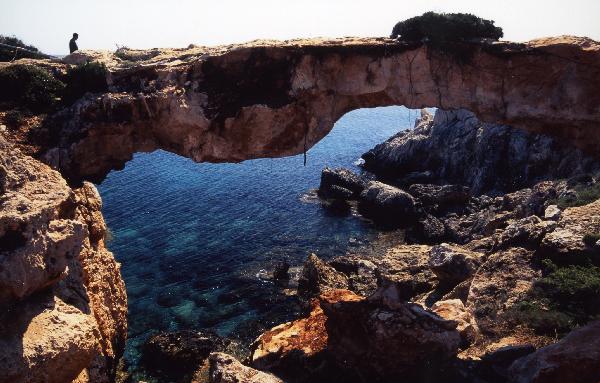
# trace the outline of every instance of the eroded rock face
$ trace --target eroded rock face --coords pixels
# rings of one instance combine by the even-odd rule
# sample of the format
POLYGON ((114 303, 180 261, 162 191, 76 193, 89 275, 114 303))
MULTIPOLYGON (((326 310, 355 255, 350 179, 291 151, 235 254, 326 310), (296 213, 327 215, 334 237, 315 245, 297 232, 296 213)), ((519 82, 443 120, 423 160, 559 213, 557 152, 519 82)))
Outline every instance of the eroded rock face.
POLYGON ((87 183, 77 190, 70 189, 58 173, 30 157, 24 155, 0 136, 0 165, 3 169, 4 189, 0 199, 0 230, 3 247, 0 251, 1 277, 0 289, 0 382, 62 382, 75 380, 79 382, 109 382, 114 378, 117 362, 123 351, 127 329, 126 317, 127 303, 119 266, 104 246, 106 228, 100 212, 101 202, 94 186, 87 183))
MULTIPOLYGON (((567 146, 547 135, 532 133, 502 125, 483 123, 472 113, 465 110, 446 111, 438 109, 433 120, 429 112, 423 111, 413 130, 401 132, 363 155, 366 168, 381 176, 402 184, 412 184, 415 172, 429 172, 429 182, 444 184, 456 184, 468 186, 473 194, 511 192, 529 187, 542 180, 565 178, 600 169, 597 161, 571 146, 567 146)), ((436 187, 415 186, 408 191, 417 197, 422 195, 430 200, 465 198, 464 190, 447 185, 436 187)))
MULTIPOLYGON (((507 124, 560 137, 592 152, 598 149, 597 128, 600 117, 598 89, 600 85, 600 45, 591 39, 564 36, 521 44, 505 43, 465 43, 465 48, 473 53, 470 62, 461 63, 422 44, 408 44, 384 38, 348 38, 335 40, 255 41, 243 45, 216 47, 191 47, 187 50, 155 50, 132 61, 140 66, 133 66, 114 55, 93 55, 109 66, 111 92, 86 98, 58 118, 61 127, 59 144, 48 149, 44 158, 74 180, 102 178, 110 169, 119 168, 136 152, 163 149, 200 161, 238 161, 261 157, 276 157, 300 153, 311 147, 328 133, 337 119, 350 110, 364 107, 403 105, 412 108, 435 106, 444 109, 468 109, 484 121, 507 124)), ((482 142, 494 142, 494 136, 482 137, 482 142)), ((514 154, 531 151, 531 146, 514 154)))

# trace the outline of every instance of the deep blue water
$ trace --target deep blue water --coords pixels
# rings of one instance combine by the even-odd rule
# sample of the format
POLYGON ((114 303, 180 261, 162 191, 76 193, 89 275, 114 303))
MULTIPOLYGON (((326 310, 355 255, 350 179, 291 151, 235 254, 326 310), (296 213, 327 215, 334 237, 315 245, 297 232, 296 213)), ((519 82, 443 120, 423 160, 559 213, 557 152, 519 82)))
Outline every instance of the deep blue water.
POLYGON ((307 192, 318 187, 323 167, 345 167, 360 171, 356 164, 361 154, 399 131, 414 124, 415 111, 409 112, 404 106, 356 110, 347 114, 337 122, 331 133, 308 152, 308 163, 304 168, 302 155, 284 158, 252 160, 239 164, 202 164, 162 151, 135 155, 123 170, 110 173, 99 189, 104 202, 103 213, 113 237, 107 244, 121 263, 129 301, 129 337, 126 360, 134 364, 138 356, 137 347, 149 334, 160 330, 197 329, 211 329, 225 336, 253 334, 262 326, 268 327, 291 319, 296 313, 295 297, 284 294, 270 282, 258 277, 260 270, 269 270, 275 261, 284 259, 293 265, 300 265, 311 251, 325 258, 344 254, 353 246, 370 241, 378 233, 369 223, 353 215, 342 217, 330 214, 313 198, 307 197, 307 192))

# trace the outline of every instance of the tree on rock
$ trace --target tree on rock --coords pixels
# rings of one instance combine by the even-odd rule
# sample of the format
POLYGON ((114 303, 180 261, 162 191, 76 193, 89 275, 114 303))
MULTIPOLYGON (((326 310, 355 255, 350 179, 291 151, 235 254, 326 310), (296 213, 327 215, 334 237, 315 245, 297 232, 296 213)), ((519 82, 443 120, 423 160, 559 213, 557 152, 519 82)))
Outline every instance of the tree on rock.
POLYGON ((407 41, 426 41, 434 43, 454 42, 465 41, 476 39, 488 39, 497 40, 504 36, 501 28, 494 25, 494 21, 483 19, 471 14, 459 13, 443 13, 427 12, 422 15, 418 16, 399 22, 394 26, 391 37, 407 41))

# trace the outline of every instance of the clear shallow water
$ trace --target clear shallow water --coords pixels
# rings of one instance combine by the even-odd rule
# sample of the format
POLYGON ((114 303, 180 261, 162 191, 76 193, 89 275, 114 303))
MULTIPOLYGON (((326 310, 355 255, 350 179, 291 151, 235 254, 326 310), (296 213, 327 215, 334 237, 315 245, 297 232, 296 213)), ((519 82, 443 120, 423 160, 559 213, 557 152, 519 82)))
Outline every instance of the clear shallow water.
POLYGON ((146 337, 157 331, 188 329, 211 329, 225 336, 252 336, 262 327, 268 327, 291 319, 298 313, 295 298, 287 296, 271 283, 256 276, 263 269, 269 270, 275 261, 285 259, 292 265, 301 265, 308 254, 313 252, 324 258, 343 254, 357 245, 372 240, 377 233, 370 224, 354 216, 341 217, 330 214, 315 200, 307 197, 307 192, 318 187, 323 167, 345 167, 360 171, 355 163, 364 152, 401 130, 413 125, 417 113, 401 106, 352 111, 339 120, 330 134, 308 152, 308 163, 304 168, 302 155, 284 158, 252 160, 239 164, 202 164, 162 151, 135 155, 122 171, 111 172, 99 188, 103 201, 103 213, 113 237, 107 244, 121 263, 129 301, 129 338, 125 360, 135 366, 139 355, 137 347, 146 337))

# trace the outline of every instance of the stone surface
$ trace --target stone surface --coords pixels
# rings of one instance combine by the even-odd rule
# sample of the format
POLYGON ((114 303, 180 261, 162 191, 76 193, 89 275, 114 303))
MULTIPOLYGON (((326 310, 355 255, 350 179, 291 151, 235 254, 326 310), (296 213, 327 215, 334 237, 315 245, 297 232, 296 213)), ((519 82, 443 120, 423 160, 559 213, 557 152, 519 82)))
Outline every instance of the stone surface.
POLYGON ((465 306, 463 302, 459 299, 451 299, 449 300, 442 300, 434 303, 431 307, 431 311, 432 311, 444 319, 457 322, 457 328, 463 340, 463 343, 468 344, 474 342, 478 334, 478 329, 472 314, 465 306))
POLYGON ((444 244, 431 247, 428 265, 436 275, 439 281, 447 286, 453 287, 473 276, 482 262, 480 253, 476 253, 454 245, 444 244))
MULTIPOLYGON (((404 105, 410 108, 433 107, 470 110, 483 121, 512 125, 533 131, 551 134, 592 152, 598 152, 597 126, 600 118, 598 89, 600 85, 600 44, 588 39, 568 35, 521 44, 505 42, 485 43, 464 43, 464 48, 472 53, 468 68, 448 55, 420 43, 406 43, 384 38, 309 39, 285 41, 259 40, 240 45, 135 51, 128 50, 124 60, 117 54, 93 54, 93 58, 106 63, 109 69, 110 92, 86 98, 61 116, 60 143, 47 150, 45 158, 71 179, 101 179, 110 169, 119 168, 136 152, 163 149, 200 161, 240 161, 253 158, 285 156, 304 152, 325 136, 341 116, 353 109, 389 105, 404 105)), ((510 154, 517 158, 533 152, 538 143, 522 145, 523 140, 517 140, 510 154)), ((498 143, 494 135, 481 137, 479 141, 490 145, 507 143, 500 128, 498 143)), ((540 165, 552 162, 540 155, 534 162, 540 165)), ((578 164, 578 156, 562 165, 578 164)), ((448 151, 455 151, 450 135, 448 151)), ((509 165, 500 170, 514 170, 509 165)), ((479 152, 485 154, 485 144, 479 152)))
POLYGON ((304 266, 298 282, 298 294, 302 297, 306 299, 318 296, 329 290, 347 288, 348 286, 348 281, 345 275, 337 271, 319 258, 315 254, 311 254, 307 259, 304 266))
POLYGON ((321 306, 327 318, 326 325, 328 336, 328 351, 345 368, 356 371, 362 376, 370 376, 373 381, 382 378, 391 379, 410 375, 426 366, 430 369, 435 369, 436 364, 444 361, 456 355, 461 340, 454 321, 447 321, 418 305, 401 300, 395 287, 391 286, 380 290, 368 299, 356 298, 350 301, 344 300, 333 302, 322 301, 321 306))
POLYGON ((490 255, 486 262, 478 269, 471 283, 467 300, 466 307, 473 312, 476 322, 482 333, 492 338, 501 336, 512 330, 505 327, 502 315, 509 308, 523 299, 532 287, 535 281, 541 277, 541 271, 534 261, 534 252, 521 248, 513 248, 490 255))
POLYGON ((544 213, 544 218, 547 220, 552 220, 556 221, 560 218, 561 212, 557 205, 549 205, 546 209, 544 213))
POLYGON ((224 353, 212 353, 209 357, 210 368, 209 373, 209 383, 283 383, 282 380, 270 374, 256 370, 252 368, 245 366, 232 356, 224 353))
MULTIPOLYGON (((445 110, 437 109, 434 121, 426 114, 413 130, 402 132, 364 154, 365 168, 387 178, 398 179, 400 183, 406 183, 402 178, 417 172, 431 172, 430 182, 442 184, 456 184, 468 186, 474 195, 485 193, 505 193, 528 187, 541 180, 567 178, 577 174, 600 170, 598 162, 580 151, 544 135, 531 133, 506 126, 479 122, 473 113, 463 110, 445 110)), ((412 191, 417 198, 419 193, 430 194, 424 187, 415 185, 412 191)), ((455 197, 462 196, 458 192, 455 197)))
POLYGON ((419 213, 416 200, 408 193, 398 188, 376 181, 371 181, 360 195, 359 204, 359 209, 361 214, 374 220, 375 222, 397 226, 407 225, 415 221, 416 217, 419 213))
POLYGON ((0 136, 0 172, 3 192, 0 196, 0 230, 1 234, 0 265, 0 316, 0 366, 0 382, 65 382, 77 378, 79 382, 110 382, 114 377, 118 361, 123 351, 127 329, 127 300, 119 266, 104 246, 106 228, 100 212, 101 204, 99 196, 94 186, 87 183, 73 191, 57 172, 20 152, 0 136))
POLYGON ((265 332, 255 341, 251 358, 252 366, 261 370, 268 370, 298 377, 304 374, 309 374, 311 370, 317 369, 323 363, 324 355, 320 355, 326 350, 328 337, 325 326, 326 318, 320 305, 321 299, 331 303, 339 301, 349 301, 359 299, 356 295, 347 290, 331 290, 311 302, 311 310, 308 317, 279 325, 265 332))
POLYGON ((408 192, 427 206, 437 205, 441 207, 445 207, 455 205, 462 205, 467 203, 470 198, 470 193, 469 188, 459 185, 443 185, 421 184, 413 184, 409 187, 408 192))
POLYGON ((366 186, 366 181, 362 179, 351 171, 342 168, 336 169, 330 169, 326 167, 323 170, 321 174, 321 179, 318 194, 323 198, 357 199, 366 186))
POLYGON ((153 371, 157 371, 167 376, 175 378, 179 378, 187 374, 194 372, 209 355, 210 353, 218 351, 224 351, 228 343, 223 339, 212 333, 187 330, 177 332, 159 333, 152 336, 145 342, 142 348, 142 362, 147 369, 153 371))
POLYGON ((596 321, 574 331, 557 343, 544 347, 529 355, 515 361, 510 368, 510 381, 516 383, 560 383, 564 382, 583 383, 597 383, 600 378, 600 321, 596 321))

